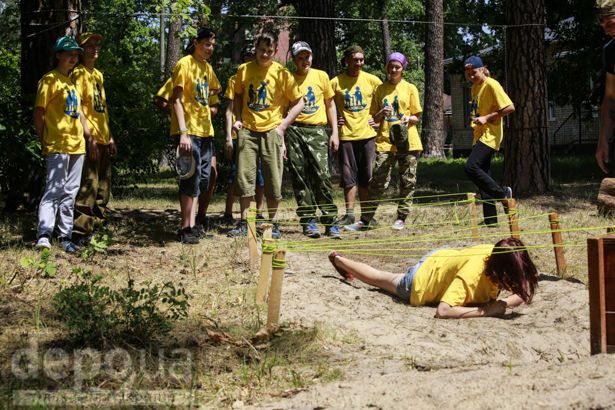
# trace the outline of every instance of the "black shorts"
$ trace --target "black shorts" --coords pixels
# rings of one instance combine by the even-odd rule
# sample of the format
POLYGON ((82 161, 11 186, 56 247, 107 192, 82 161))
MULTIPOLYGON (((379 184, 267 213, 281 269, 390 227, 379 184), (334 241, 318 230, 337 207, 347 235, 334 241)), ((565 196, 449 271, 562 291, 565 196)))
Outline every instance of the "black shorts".
POLYGON ((356 141, 340 141, 339 159, 341 170, 341 177, 340 186, 343 188, 350 188, 356 186, 367 188, 372 175, 372 166, 375 156, 375 137, 356 141))

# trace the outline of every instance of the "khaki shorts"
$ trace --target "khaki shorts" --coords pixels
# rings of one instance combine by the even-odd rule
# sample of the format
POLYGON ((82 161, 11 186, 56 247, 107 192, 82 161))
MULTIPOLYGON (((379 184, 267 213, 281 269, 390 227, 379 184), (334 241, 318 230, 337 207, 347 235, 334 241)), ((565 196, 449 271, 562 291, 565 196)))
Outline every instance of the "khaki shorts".
POLYGON ((264 181, 265 197, 278 200, 282 199, 281 188, 283 171, 282 144, 282 138, 275 129, 265 132, 258 132, 250 130, 244 128, 238 131, 237 178, 237 185, 240 197, 254 196, 257 177, 258 161, 260 159, 264 181))

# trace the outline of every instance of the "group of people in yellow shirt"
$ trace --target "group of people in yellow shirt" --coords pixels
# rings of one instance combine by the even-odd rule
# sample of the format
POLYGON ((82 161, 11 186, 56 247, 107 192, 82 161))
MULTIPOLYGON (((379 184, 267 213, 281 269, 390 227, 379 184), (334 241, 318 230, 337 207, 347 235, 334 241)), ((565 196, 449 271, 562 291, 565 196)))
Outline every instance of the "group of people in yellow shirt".
POLYGON ((70 35, 58 38, 54 46, 57 64, 53 70, 43 76, 39 82, 33 116, 35 127, 46 162, 46 187, 39 206, 36 249, 51 248, 52 235, 57 227, 59 245, 68 253, 78 252, 79 244, 87 244, 95 228, 105 221, 111 186, 111 174, 110 157, 117 154, 117 147, 110 131, 103 74, 94 67, 99 58, 101 35, 93 33, 84 33, 76 39, 70 35))
MULTIPOLYGON (((297 69, 294 74, 272 59, 277 51, 277 37, 265 31, 254 40, 254 59, 243 63, 232 78, 225 95, 228 100, 225 152, 237 161, 236 182, 231 189, 240 197, 241 219, 228 236, 246 236, 248 207, 259 186, 263 187, 270 219, 274 221, 282 194, 283 159, 287 157, 304 234, 314 239, 321 236, 315 217, 319 208, 326 235, 341 239, 340 224, 351 230, 367 229, 374 224, 375 207, 363 210, 360 221, 354 222, 354 203, 357 192, 361 201, 376 200, 388 184, 394 163, 399 163, 403 199, 393 228, 402 230, 416 183, 416 162, 422 148, 416 127, 422 110, 417 88, 402 78, 408 62, 402 53, 392 53, 386 60, 387 81, 383 84, 376 76, 363 72, 364 54, 360 46, 350 46, 343 54, 344 72, 330 81, 326 73, 311 67, 313 50, 305 41, 292 44, 291 53, 297 69), (340 221, 332 197, 328 152, 338 152, 347 213, 340 221), (257 182, 260 169, 263 181, 257 182)), ((69 253, 79 250, 73 239, 73 230, 86 242, 96 226, 104 221, 111 176, 109 157, 118 153, 109 127, 103 76, 95 67, 103 36, 87 32, 78 38, 61 37, 54 43, 58 65, 39 81, 33 120, 47 161, 46 189, 39 207, 37 248, 49 248, 52 233, 57 226, 60 246, 69 253)), ((497 315, 523 302, 531 302, 537 282, 537 271, 521 241, 509 237, 492 245, 481 245, 460 250, 438 249, 427 254, 405 274, 383 272, 333 252, 328 256, 335 269, 348 280, 355 278, 381 288, 414 305, 438 303, 437 317, 469 317, 497 315), (501 288, 512 293, 500 302, 495 300, 501 288)), ((210 191, 212 164, 215 160, 212 119, 221 85, 209 61, 215 45, 215 32, 201 27, 188 48, 189 54, 179 60, 159 96, 168 103, 171 119, 171 134, 177 137, 178 155, 188 156, 194 164, 191 174, 179 180, 181 216, 180 242, 193 244, 199 241, 196 210, 202 211, 203 195, 210 191)), ((466 167, 467 175, 476 183, 485 198, 505 198, 511 195, 510 188, 498 186, 489 176, 490 159, 502 141, 502 117, 514 111, 514 106, 498 82, 490 78, 480 58, 473 55, 465 61, 466 77, 472 82, 474 146, 466 167)), ((485 212, 485 223, 492 226, 494 215, 485 212)), ((281 238, 279 226, 274 223, 273 238, 281 238)))

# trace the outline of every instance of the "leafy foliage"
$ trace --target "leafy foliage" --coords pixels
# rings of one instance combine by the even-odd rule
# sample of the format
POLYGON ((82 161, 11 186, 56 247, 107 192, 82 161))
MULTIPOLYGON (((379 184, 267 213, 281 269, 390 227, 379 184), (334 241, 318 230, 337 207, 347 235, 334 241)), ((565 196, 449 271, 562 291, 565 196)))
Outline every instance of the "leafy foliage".
POLYGON ((126 343, 146 345, 154 341, 158 336, 168 334, 172 328, 172 321, 186 317, 189 306, 189 298, 181 284, 177 288, 172 282, 167 282, 162 285, 148 285, 136 289, 133 279, 129 278, 126 287, 116 290, 101 285, 102 276, 76 267, 73 272, 77 279, 77 283, 61 289, 53 298, 52 304, 74 339, 81 342, 96 345, 108 343, 126 343))
POLYGON ((57 264, 50 260, 50 254, 49 249, 43 249, 40 253, 38 259, 34 257, 27 256, 20 258, 20 266, 24 268, 29 268, 34 270, 37 275, 43 278, 52 278, 56 276, 57 272, 57 264))

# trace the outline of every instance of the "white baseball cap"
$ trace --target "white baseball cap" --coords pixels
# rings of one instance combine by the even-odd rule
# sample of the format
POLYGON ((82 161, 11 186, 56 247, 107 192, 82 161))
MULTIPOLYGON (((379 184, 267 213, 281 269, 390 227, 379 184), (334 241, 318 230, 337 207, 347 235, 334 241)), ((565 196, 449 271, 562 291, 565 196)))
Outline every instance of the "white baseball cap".
POLYGON ((293 57, 297 56, 300 52, 305 51, 312 53, 312 50, 307 42, 301 41, 297 41, 292 45, 291 49, 291 53, 292 57, 293 57))
POLYGON ((196 165, 192 152, 185 154, 181 151, 179 145, 176 151, 176 155, 175 168, 177 173, 180 180, 188 179, 194 175, 196 165))

